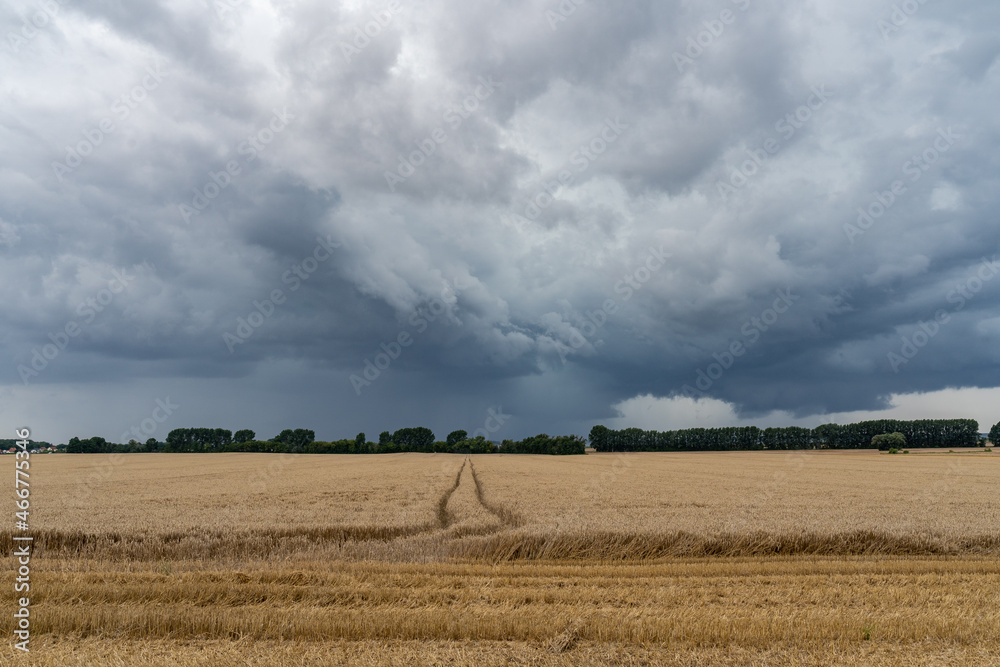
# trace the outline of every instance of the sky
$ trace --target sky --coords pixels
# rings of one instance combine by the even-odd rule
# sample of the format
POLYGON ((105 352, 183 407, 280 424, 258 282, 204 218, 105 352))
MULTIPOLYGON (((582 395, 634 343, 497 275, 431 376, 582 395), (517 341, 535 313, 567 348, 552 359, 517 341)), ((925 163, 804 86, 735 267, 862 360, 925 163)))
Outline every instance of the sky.
POLYGON ((666 429, 741 424, 810 426, 872 418, 976 418, 983 432, 1000 419, 1000 116, 1000 6, 991 1, 727 0, 712 1, 480 0, 476 2, 189 0, 131 3, 77 0, 12 0, 0 6, 0 370, 0 418, 7 432, 28 426, 35 439, 64 442, 73 436, 147 440, 181 427, 251 428, 264 439, 286 428, 312 428, 325 441, 411 426, 428 426, 441 438, 459 428, 497 440, 541 433, 586 435, 594 424, 666 429))

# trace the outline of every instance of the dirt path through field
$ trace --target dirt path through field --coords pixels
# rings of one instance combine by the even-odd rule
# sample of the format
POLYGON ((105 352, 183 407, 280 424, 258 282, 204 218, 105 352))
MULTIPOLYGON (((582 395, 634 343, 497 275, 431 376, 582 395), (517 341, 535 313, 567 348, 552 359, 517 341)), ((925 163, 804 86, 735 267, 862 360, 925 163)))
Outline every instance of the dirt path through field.
POLYGON ((450 537, 462 537, 470 535, 489 535, 519 526, 524 522, 517 514, 507 508, 489 501, 486 496, 482 485, 476 474, 474 465, 471 458, 467 457, 463 462, 456 476, 454 484, 439 498, 437 513, 437 521, 441 529, 446 531, 450 537))
POLYGON ((454 484, 443 494, 438 503, 437 518, 440 528, 445 529, 454 521, 448 511, 448 504, 451 498, 460 485, 462 477, 467 461, 466 459, 462 464, 456 476, 454 484))

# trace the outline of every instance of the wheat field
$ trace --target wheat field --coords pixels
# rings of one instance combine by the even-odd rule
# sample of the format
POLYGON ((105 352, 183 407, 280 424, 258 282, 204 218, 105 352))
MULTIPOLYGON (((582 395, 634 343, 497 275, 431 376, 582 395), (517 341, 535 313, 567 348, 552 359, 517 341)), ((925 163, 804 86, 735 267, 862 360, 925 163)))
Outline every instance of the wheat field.
MULTIPOLYGON (((495 455, 303 455, 225 454, 48 455, 32 457, 32 653, 25 658, 8 646, 0 662, 37 665, 614 664, 738 665, 805 664, 939 665, 1000 664, 1000 524, 997 520, 1000 456, 982 452, 930 452, 896 455, 862 452, 739 452, 604 454, 570 457, 495 455)), ((11 607, 14 573, 2 573, 11 607)), ((10 550, 12 532, 0 536, 10 550)))

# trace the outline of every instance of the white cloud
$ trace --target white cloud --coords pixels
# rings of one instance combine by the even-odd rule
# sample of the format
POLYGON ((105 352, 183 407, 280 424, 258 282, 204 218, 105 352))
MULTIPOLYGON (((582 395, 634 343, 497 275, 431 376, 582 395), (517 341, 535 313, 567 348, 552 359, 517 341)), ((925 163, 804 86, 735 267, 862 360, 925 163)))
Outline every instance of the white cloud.
POLYGON ((961 207, 963 200, 961 192, 954 186, 947 183, 936 186, 931 194, 931 198, 930 202, 932 210, 939 211, 955 211, 961 207))
POLYGON ((845 424, 878 419, 897 419, 901 420, 970 418, 978 420, 981 432, 987 432, 992 425, 1000 421, 1000 388, 951 388, 932 392, 905 394, 894 394, 889 397, 890 407, 883 410, 867 410, 794 417, 789 412, 777 411, 751 418, 739 416, 734 405, 717 399, 707 398, 694 399, 682 396, 659 398, 646 394, 623 401, 613 406, 619 417, 608 421, 607 426, 615 429, 634 427, 650 430, 672 430, 747 425, 756 425, 762 428, 772 427, 797 426, 812 428, 825 423, 845 424))

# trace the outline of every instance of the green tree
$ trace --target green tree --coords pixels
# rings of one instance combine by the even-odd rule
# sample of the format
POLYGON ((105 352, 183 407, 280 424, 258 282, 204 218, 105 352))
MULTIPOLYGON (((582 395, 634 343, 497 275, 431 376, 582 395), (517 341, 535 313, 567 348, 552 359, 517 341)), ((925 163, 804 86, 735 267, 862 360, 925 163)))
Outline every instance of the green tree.
POLYGON ((363 447, 367 442, 365 432, 361 432, 356 435, 354 441, 356 447, 363 447))
POLYGON ((176 452, 189 451, 188 447, 190 439, 189 434, 190 429, 182 428, 170 430, 167 436, 165 444, 165 451, 170 452, 176 452))
POLYGON ((840 439, 841 426, 832 423, 817 426, 813 431, 813 438, 816 442, 819 448, 836 448, 840 443, 840 439))
POLYGON ((240 429, 233 435, 232 442, 239 444, 254 441, 256 437, 255 431, 248 429, 240 429))
POLYGON ((291 453, 301 453, 305 447, 315 440, 315 434, 313 430, 305 429, 285 429, 278 435, 273 438, 271 442, 282 445, 286 448, 283 450, 291 453))
POLYGON ((609 429, 602 425, 595 425, 591 430, 589 436, 590 446, 594 448, 598 451, 609 451, 608 446, 609 429))
POLYGON ((1000 445, 1000 422, 999 422, 993 426, 989 432, 989 439, 991 443, 995 446, 1000 445))
POLYGON ((492 442, 485 439, 481 434, 473 439, 465 439, 455 443, 455 447, 464 452, 466 451, 474 454, 478 453, 480 454, 491 453, 495 451, 495 447, 492 442))
POLYGON ((449 433, 446 439, 446 443, 449 449, 459 442, 467 438, 467 431, 463 430, 456 430, 450 433, 449 433))
POLYGON ((906 438, 901 432, 894 432, 889 434, 883 434, 877 435, 872 438, 871 445, 876 448, 882 451, 893 449, 901 449, 906 446, 906 438))
POLYGON ((434 439, 434 434, 430 429, 423 427, 413 427, 400 429, 393 433, 390 441, 400 446, 400 451, 407 451, 428 452, 432 451, 434 439))
POLYGON ((84 453, 105 453, 107 448, 107 441, 102 437, 95 436, 87 440, 82 441, 84 453))

